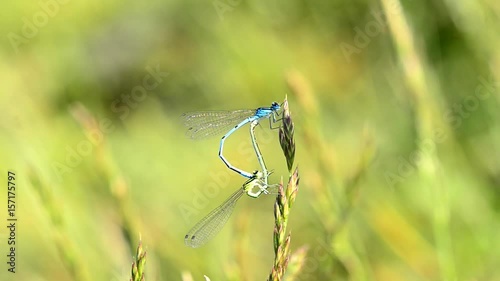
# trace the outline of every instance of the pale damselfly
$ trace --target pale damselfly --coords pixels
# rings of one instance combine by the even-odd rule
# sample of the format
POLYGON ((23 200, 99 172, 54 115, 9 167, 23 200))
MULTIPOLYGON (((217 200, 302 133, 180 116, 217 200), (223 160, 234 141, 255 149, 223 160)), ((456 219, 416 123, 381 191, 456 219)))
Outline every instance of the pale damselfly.
POLYGON ((268 185, 268 179, 269 173, 255 138, 254 129, 258 124, 258 120, 253 120, 250 126, 250 133, 253 147, 256 153, 262 172, 258 171, 252 172, 252 177, 246 181, 243 185, 224 201, 223 203, 213 210, 196 224, 185 236, 185 244, 190 247, 196 248, 202 246, 217 234, 223 227, 231 215, 237 202, 245 192, 249 196, 255 198, 259 197, 262 193, 269 194, 268 188, 274 188, 279 185, 268 185))

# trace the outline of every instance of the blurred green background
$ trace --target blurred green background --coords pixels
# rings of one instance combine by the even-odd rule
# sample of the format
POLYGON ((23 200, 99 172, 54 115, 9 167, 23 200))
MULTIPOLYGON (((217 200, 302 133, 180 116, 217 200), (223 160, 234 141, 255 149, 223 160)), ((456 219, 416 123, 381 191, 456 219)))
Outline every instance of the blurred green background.
MULTIPOLYGON (((0 227, 1 262, 0 280, 129 280, 131 263, 140 237, 147 252, 146 280, 204 280, 203 273, 213 280, 266 280, 273 261, 273 196, 243 197, 223 231, 204 247, 194 250, 183 245, 184 234, 200 219, 242 184, 244 179, 228 171, 217 156, 219 137, 200 142, 188 140, 179 117, 184 111, 253 108, 288 98, 295 126, 296 162, 300 171, 300 190, 290 215, 289 227, 293 256, 286 280, 500 280, 500 110, 500 3, 494 0, 476 1, 252 1, 106 1, 5 1, 0 22, 0 108, 2 113, 0 151, 3 189, 0 193, 2 225, 7 223, 7 170, 17 172, 17 273, 7 273, 7 227, 0 227)), ((289 177, 275 131, 269 131, 265 122, 256 132, 268 166, 275 171, 270 180, 274 183, 289 177)), ((246 127, 226 141, 226 157, 234 164, 249 171, 259 168, 248 139, 246 127)))

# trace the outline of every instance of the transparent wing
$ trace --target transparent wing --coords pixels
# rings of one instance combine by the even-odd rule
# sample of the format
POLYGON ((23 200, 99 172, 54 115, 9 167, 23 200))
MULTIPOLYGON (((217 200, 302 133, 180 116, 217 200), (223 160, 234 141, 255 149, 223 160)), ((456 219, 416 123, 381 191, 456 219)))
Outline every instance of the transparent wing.
POLYGON ((242 121, 247 118, 255 115, 255 110, 245 109, 246 110, 226 111, 207 111, 191 112, 183 114, 180 118, 184 120, 184 125, 188 127, 187 136, 192 139, 200 139, 222 134, 242 121))
POLYGON ((240 188, 235 192, 218 207, 210 212, 208 215, 201 220, 186 234, 185 239, 185 244, 190 247, 196 248, 203 245, 217 234, 223 227, 228 220, 231 215, 236 203, 241 197, 244 192, 244 190, 240 188))

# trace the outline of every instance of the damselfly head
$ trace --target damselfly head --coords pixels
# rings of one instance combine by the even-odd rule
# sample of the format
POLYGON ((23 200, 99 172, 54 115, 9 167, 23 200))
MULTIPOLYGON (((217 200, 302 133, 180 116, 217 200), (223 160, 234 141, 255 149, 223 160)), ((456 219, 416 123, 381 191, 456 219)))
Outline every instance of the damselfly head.
POLYGON ((252 173, 252 178, 249 179, 249 181, 252 181, 253 180, 262 178, 264 175, 261 171, 255 170, 252 173))
POLYGON ((281 107, 281 105, 276 102, 273 102, 271 105, 271 109, 274 111, 278 111, 281 107))
POLYGON ((255 171, 254 176, 256 179, 260 179, 264 177, 264 174, 260 171, 255 171))

